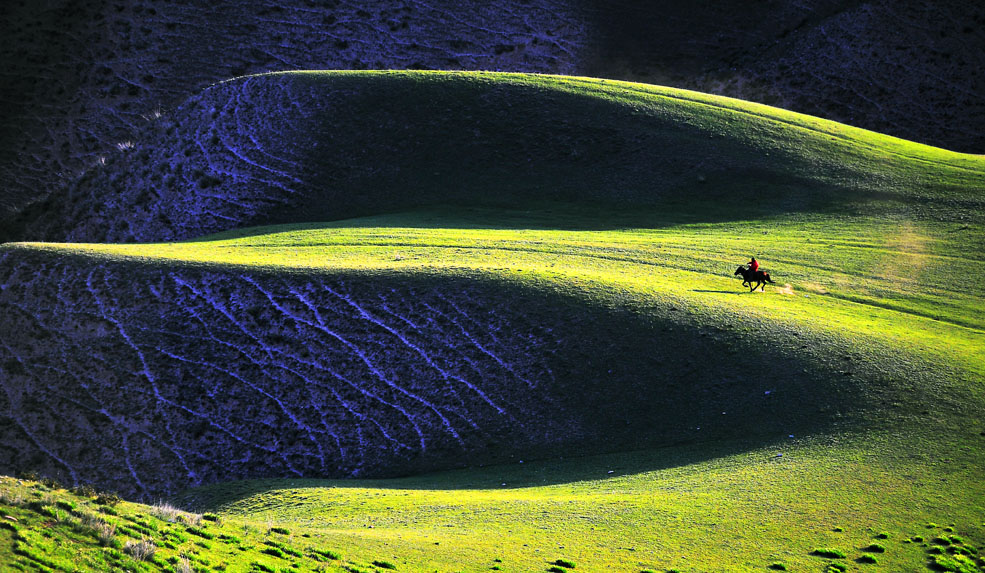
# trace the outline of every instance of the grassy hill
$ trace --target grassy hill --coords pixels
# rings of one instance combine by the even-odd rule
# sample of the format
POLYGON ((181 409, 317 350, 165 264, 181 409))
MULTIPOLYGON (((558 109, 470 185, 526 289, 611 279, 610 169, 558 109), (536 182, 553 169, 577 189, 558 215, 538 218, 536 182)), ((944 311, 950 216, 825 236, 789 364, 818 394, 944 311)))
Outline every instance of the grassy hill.
MULTIPOLYGON (((952 153, 762 106, 660 88, 576 78, 403 73, 399 74, 298 74, 241 80, 346 94, 338 105, 361 118, 404 117, 427 142, 407 141, 380 155, 388 129, 352 132, 356 147, 401 169, 318 187, 270 217, 294 218, 289 224, 237 229, 181 242, 132 244, 11 243, 0 246, 0 363, 5 465, 26 464, 66 482, 91 481, 145 498, 197 485, 173 499, 186 508, 213 513, 256 548, 283 526, 300 556, 253 558, 251 551, 166 543, 163 523, 141 524, 161 548, 159 570, 190 551, 234 571, 262 567, 316 570, 312 548, 341 552, 352 571, 385 561, 405 570, 547 570, 573 560, 579 570, 758 571, 781 561, 790 570, 823 570, 832 560, 854 570, 976 567, 970 554, 985 538, 985 426, 984 157, 952 153), (778 282, 750 294, 731 273, 754 254, 778 282), (305 222, 371 207, 389 212, 330 222, 305 222), (311 481, 302 476, 406 476, 387 480, 311 481), (585 128, 560 135, 548 129, 576 116, 585 128), (451 104, 476 107, 473 115, 433 113, 451 104), (814 552, 838 548, 846 557, 830 560, 814 552), (483 164, 498 149, 510 161, 483 164), (243 477, 281 477, 285 480, 229 481, 243 477)), ((44 514, 60 498, 81 507, 95 499, 27 484, 18 503, 4 502, 24 528, 72 528, 72 519, 44 514), (33 486, 43 501, 32 509, 24 502, 33 486)), ((28 570, 40 561, 16 549, 26 544, 11 527, 0 530, 0 553, 28 570)), ((97 537, 79 528, 58 542, 107 559, 97 537)), ((312 130, 320 144, 351 126, 343 113, 331 132, 312 130)), ((122 505, 148 521, 151 508, 122 505)), ((379 162, 351 159, 368 171, 379 162)))
POLYGON ((732 207, 740 218, 751 210, 767 213, 823 209, 876 196, 918 205, 945 200, 978 206, 983 175, 980 158, 937 149, 766 106, 675 89, 597 79, 515 74, 418 72, 293 72, 240 78, 212 86, 147 126, 130 145, 88 170, 64 193, 56 194, 22 217, 23 229, 8 231, 8 239, 86 242, 155 241, 193 238, 224 230, 274 222, 317 222, 446 202, 469 206, 509 206, 535 200, 592 201, 653 207, 671 200, 701 199, 732 207))

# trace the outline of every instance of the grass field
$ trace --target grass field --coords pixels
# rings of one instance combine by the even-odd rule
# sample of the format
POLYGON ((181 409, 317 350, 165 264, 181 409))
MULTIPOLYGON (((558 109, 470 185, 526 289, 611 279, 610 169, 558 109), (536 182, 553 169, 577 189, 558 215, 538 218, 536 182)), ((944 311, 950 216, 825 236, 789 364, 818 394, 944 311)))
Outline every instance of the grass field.
MULTIPOLYGON (((3 505, 21 523, 0 531, 0 556, 29 571, 41 562, 22 549, 30 542, 68 560, 77 546, 88 559, 149 570, 178 570, 167 559, 195 554, 230 571, 304 571, 345 566, 351 571, 389 568, 413 571, 747 571, 924 570, 979 571, 977 547, 985 542, 985 340, 985 157, 955 154, 757 105, 626 84, 611 88, 582 79, 509 78, 514 82, 555 83, 575 92, 601 90, 619 106, 639 101, 745 141, 771 141, 796 161, 778 164, 810 182, 819 165, 843 164, 870 177, 857 194, 818 176, 799 201, 787 202, 786 187, 754 190, 755 176, 736 182, 707 181, 708 195, 675 196, 656 206, 629 209, 608 203, 530 201, 513 207, 430 206, 355 219, 240 229, 185 242, 142 244, 16 243, 1 247, 96 264, 103 262, 316 276, 343 273, 388 281, 460 278, 550 292, 594 312, 627 312, 643 321, 671 321, 691 337, 711 331, 738 350, 716 360, 763 371, 768 394, 770 378, 828 377, 825 417, 837 422, 809 433, 750 440, 742 432, 709 442, 697 438, 662 448, 578 458, 534 460, 396 479, 352 481, 268 480, 218 484, 186 492, 173 501, 184 508, 213 513, 250 548, 203 547, 190 537, 167 548, 164 522, 145 528, 159 543, 158 564, 137 564, 102 547, 94 535, 59 533, 71 526, 23 503, 3 505), (754 254, 777 283, 751 294, 731 273, 754 254), (800 361, 748 365, 740 349, 763 346, 800 361), (266 538, 296 549, 300 556, 253 555, 266 538), (343 560, 314 561, 314 549, 339 552, 343 560), (271 527, 289 529, 285 542, 271 527)), ((0 486, 25 498, 51 496, 40 508, 51 508, 61 498, 95 509, 91 499, 7 479, 0 486)), ((151 522, 148 508, 124 503, 118 513, 151 522)))
MULTIPOLYGON (((380 482, 251 482, 219 485, 188 493, 181 503, 263 527, 283 523, 365 563, 384 557, 410 570, 544 570, 553 559, 572 559, 582 569, 717 571, 763 568, 777 560, 796 570, 819 570, 825 560, 809 554, 814 547, 840 547, 854 560, 879 531, 890 532, 889 549, 876 557, 888 571, 921 567, 928 557, 922 544, 902 543, 916 534, 932 540, 925 523, 952 525, 969 539, 982 539, 985 489, 980 480, 985 442, 980 421, 984 356, 982 295, 985 261, 975 259, 982 229, 978 222, 947 223, 882 216, 874 206, 871 214, 796 214, 739 222, 697 222, 692 212, 611 212, 545 205, 525 211, 435 209, 327 224, 248 229, 193 242, 153 245, 43 245, 7 248, 55 249, 95 257, 136 257, 185 265, 264 267, 290 273, 334 272, 343 269, 373 274, 450 274, 528 284, 559 291, 603 307, 625 307, 659 316, 674 306, 688 309, 693 327, 717 325, 743 335, 743 319, 767 321, 776 331, 795 332, 804 347, 840 338, 852 350, 855 366, 882 369, 896 383, 866 389, 876 397, 835 432, 791 438, 768 448, 735 440, 642 452, 480 469, 380 482), (779 283, 750 294, 730 272, 751 254, 757 254, 779 283), (934 380, 932 388, 915 387, 904 369, 929 364, 946 364, 950 377, 934 380)), ((771 333, 745 333, 771 345, 771 333)), ((844 364, 833 364, 831 376, 842 376, 844 364)))

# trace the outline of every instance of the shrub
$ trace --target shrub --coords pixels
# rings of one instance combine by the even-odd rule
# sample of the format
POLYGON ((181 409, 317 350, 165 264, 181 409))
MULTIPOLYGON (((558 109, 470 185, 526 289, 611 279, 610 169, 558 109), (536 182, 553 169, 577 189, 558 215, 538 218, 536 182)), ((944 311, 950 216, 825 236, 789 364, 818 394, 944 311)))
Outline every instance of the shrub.
POLYGON ((832 548, 815 548, 810 554, 821 557, 830 558, 846 558, 846 553, 838 549, 832 548))
POLYGON ((221 519, 219 515, 211 513, 207 513, 202 515, 202 520, 210 521, 216 523, 220 523, 221 519))
POLYGON ((878 559, 873 555, 866 554, 868 555, 863 555, 856 560, 858 563, 873 564, 878 564, 878 559))
POLYGON ((269 555, 280 558, 284 558, 284 554, 279 548, 275 547, 268 547, 261 550, 260 552, 269 555))
POLYGON ((837 562, 833 562, 828 564, 827 571, 831 573, 843 573, 847 571, 847 565, 837 562))
POLYGON ((886 532, 881 532, 874 536, 878 539, 888 539, 890 535, 886 532))
POLYGON ((116 531, 116 525, 100 520, 92 526, 100 545, 106 547, 114 547, 118 545, 115 537, 116 531))
POLYGON ((567 570, 559 566, 552 566, 546 570, 550 573, 566 573, 567 570))
POLYGON ((167 503, 160 503, 153 506, 150 511, 151 515, 166 522, 173 523, 179 520, 183 512, 177 508, 167 503))
POLYGON ((58 500, 55 504, 57 507, 65 510, 71 512, 75 511, 75 505, 70 502, 62 500, 58 500))
POLYGON ((144 539, 140 541, 128 541, 124 546, 123 551, 131 556, 138 561, 146 561, 151 559, 155 554, 157 547, 150 539, 144 539))
POLYGON ((290 531, 286 528, 282 527, 273 527, 269 529, 270 532, 285 535, 289 535, 290 531))
POLYGON ((771 564, 768 568, 772 570, 788 571, 787 567, 784 563, 780 562, 776 562, 771 564))
POLYGON ((265 573, 276 573, 275 569, 272 568, 260 562, 255 561, 250 564, 253 569, 260 572, 265 573))
POLYGON ((378 560, 372 562, 373 565, 382 569, 394 570, 397 568, 395 564, 387 561, 378 560))
POLYGON ((110 493, 104 492, 98 494, 94 501, 98 505, 110 506, 114 506, 118 504, 122 499, 115 493, 110 493))
POLYGON ((75 487, 70 490, 74 494, 81 497, 94 497, 98 494, 92 486, 87 484, 83 484, 75 487))
POLYGON ((924 542, 924 538, 921 536, 915 536, 911 538, 912 542, 916 543, 920 543, 924 542))
POLYGON ((191 565, 189 561, 186 557, 182 556, 180 562, 176 564, 174 569, 174 573, 194 573, 194 570, 191 565))
POLYGON ((568 560, 562 559, 558 559, 553 563, 556 565, 565 568, 572 569, 576 568, 575 562, 568 560))
POLYGON ((863 549, 865 551, 877 553, 884 553, 887 549, 882 545, 877 543, 873 543, 863 549))

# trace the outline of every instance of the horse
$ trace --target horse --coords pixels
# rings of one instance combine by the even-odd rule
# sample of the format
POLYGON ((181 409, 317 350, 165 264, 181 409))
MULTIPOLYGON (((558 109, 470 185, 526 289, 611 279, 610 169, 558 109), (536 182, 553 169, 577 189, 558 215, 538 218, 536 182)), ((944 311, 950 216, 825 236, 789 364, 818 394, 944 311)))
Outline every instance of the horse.
POLYGON ((773 283, 768 272, 759 270, 757 271, 753 271, 744 266, 740 265, 733 274, 743 276, 743 286, 750 286, 750 292, 755 291, 757 287, 760 287, 762 291, 765 291, 765 282, 773 283), (753 281, 757 284, 752 285, 753 281))

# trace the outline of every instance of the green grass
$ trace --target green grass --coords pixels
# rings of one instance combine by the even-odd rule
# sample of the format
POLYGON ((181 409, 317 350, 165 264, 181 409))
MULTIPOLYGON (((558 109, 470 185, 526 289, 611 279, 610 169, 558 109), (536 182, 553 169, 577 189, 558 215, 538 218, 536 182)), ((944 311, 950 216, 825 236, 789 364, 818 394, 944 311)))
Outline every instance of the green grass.
MULTIPOLYGON (((605 212, 602 218, 614 228, 593 228, 594 218, 576 206, 542 206, 527 211, 434 209, 327 224, 251 229, 201 241, 155 245, 24 245, 3 247, 144 264, 203 265, 212 269, 247 268, 294 274, 353 272, 382 281, 421 276, 438 282, 451 275, 546 290, 593 307, 664 319, 673 315, 684 328, 748 336, 764 345, 780 344, 788 356, 819 352, 814 368, 829 368, 833 377, 850 370, 862 388, 849 405, 833 395, 829 414, 843 409, 845 421, 836 430, 775 444, 733 442, 703 443, 647 452, 484 469, 382 482, 263 481, 220 485, 191 492, 180 501, 220 515, 223 525, 238 519, 261 528, 281 522, 367 564, 386 554, 400 557, 402 570, 479 570, 496 555, 521 570, 546 570, 558 545, 585 571, 640 567, 714 570, 722 564, 719 541, 729 540, 729 562, 737 569, 761 569, 779 556, 792 571, 809 566, 813 548, 827 543, 864 546, 874 530, 916 531, 930 521, 955 521, 979 538, 985 491, 980 479, 982 445, 976 420, 981 412, 984 263, 973 258, 975 234, 957 230, 967 223, 940 224, 915 218, 905 222, 911 234, 901 243, 898 220, 881 217, 878 204, 867 214, 798 213, 742 222, 701 223, 693 211, 605 212), (763 293, 747 293, 730 272, 754 253, 780 282, 763 293), (767 333, 750 331, 743 324, 770 324, 767 333), (924 371, 946 373, 927 380, 924 371), (832 532, 835 523, 849 533, 832 532)), ((880 566, 905 569, 924 559, 917 545, 880 555, 880 566)), ((772 375, 797 376, 778 365, 772 375)))
POLYGON ((3 571, 124 571, 145 572, 174 571, 184 558, 195 571, 240 571, 261 570, 280 571, 285 567, 297 565, 296 571, 346 571, 350 568, 370 567, 363 562, 342 559, 341 555, 326 549, 318 541, 300 537, 290 540, 295 549, 283 548, 275 555, 270 550, 272 541, 262 527, 240 521, 224 524, 204 521, 200 515, 177 512, 173 521, 156 517, 154 509, 144 505, 122 502, 116 507, 114 516, 101 511, 93 496, 83 495, 33 482, 0 476, 0 561, 3 571), (199 537, 184 535, 193 521, 200 532, 209 531, 209 537, 235 539, 235 543, 214 543, 203 546, 199 537), (50 509, 57 514, 54 519, 41 509, 50 509), (102 528, 112 533, 100 536, 102 528), (71 511, 63 509, 67 505, 74 507, 71 511))
MULTIPOLYGON (((796 417, 825 419, 807 434, 753 440, 743 432, 764 420, 736 420, 737 435, 711 442, 692 437, 660 449, 511 464, 389 480, 265 480, 220 484, 185 492, 175 502, 219 517, 194 527, 214 537, 144 517, 162 560, 188 552, 229 567, 282 568, 296 558, 301 568, 334 567, 344 554, 352 570, 387 562, 402 571, 482 571, 501 561, 504 570, 543 571, 569 560, 579 571, 760 570, 778 562, 792 570, 838 569, 846 548, 867 547, 876 531, 883 540, 910 538, 928 523, 948 523, 975 544, 985 540, 983 401, 985 374, 985 158, 957 154, 763 106, 664 88, 573 78, 475 75, 352 74, 298 76, 303 82, 418 81, 423 95, 434 82, 456 90, 459 82, 499 82, 635 112, 671 138, 657 153, 710 153, 715 144, 734 162, 770 157, 771 174, 745 172, 700 182, 651 206, 627 209, 616 204, 552 203, 537 199, 504 207, 435 206, 328 223, 295 224, 238 230, 187 242, 143 245, 8 244, 0 250, 37 257, 39 264, 65 257, 87 264, 115 261, 142 267, 196 267, 215 271, 354 276, 373 281, 441 281, 464 278, 507 288, 536 289, 601 318, 595 328, 617 332, 626 314, 641 323, 674 326, 687 337, 714 337, 724 349, 716 364, 761 370, 765 380, 823 379, 810 406, 787 401, 796 417), (763 293, 748 293, 731 272, 754 254, 778 282, 763 293), (749 348, 769 348, 778 359, 770 364, 746 363, 749 348)), ((48 543, 39 533, 51 515, 12 503, 2 507, 24 521, 0 532, 0 556, 21 564, 65 558, 83 568, 117 562, 144 567, 90 535, 65 532, 60 544, 48 543)), ((924 546, 899 543, 879 555, 879 570, 922 570, 929 559, 924 546)), ((108 520, 130 529, 133 515, 150 510, 123 502, 108 520)), ((938 566, 965 566, 970 557, 943 553, 938 566)), ((3 481, 3 487, 30 497, 35 486, 3 481)), ((95 511, 94 501, 59 494, 68 503, 95 511)), ((45 502, 39 509, 54 512, 60 506, 45 502)), ((501 179, 478 181, 480 191, 501 179)), ((553 172, 537 184, 558 181, 553 172)), ((744 390, 725 380, 729 392, 744 390)))

